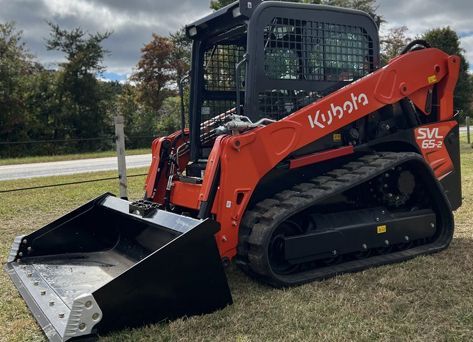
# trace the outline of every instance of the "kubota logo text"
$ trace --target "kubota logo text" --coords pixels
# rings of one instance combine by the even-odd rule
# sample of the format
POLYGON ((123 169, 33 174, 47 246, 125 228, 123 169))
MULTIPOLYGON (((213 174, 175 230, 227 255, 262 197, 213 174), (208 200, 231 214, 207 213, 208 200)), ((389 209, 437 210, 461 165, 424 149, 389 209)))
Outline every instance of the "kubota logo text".
POLYGON ((444 137, 440 135, 439 130, 439 128, 430 128, 422 127, 424 128, 419 128, 417 131, 417 135, 416 139, 421 141, 421 148, 424 149, 442 148, 443 144, 443 141, 444 137))
POLYGON ((356 95, 352 93, 350 99, 346 101, 343 105, 334 105, 332 102, 330 105, 330 110, 326 113, 324 113, 319 110, 313 116, 308 114, 308 118, 311 128, 318 127, 322 129, 329 126, 333 124, 334 120, 341 120, 347 112, 348 115, 359 109, 359 106, 367 106, 369 103, 367 95, 363 93, 356 95))

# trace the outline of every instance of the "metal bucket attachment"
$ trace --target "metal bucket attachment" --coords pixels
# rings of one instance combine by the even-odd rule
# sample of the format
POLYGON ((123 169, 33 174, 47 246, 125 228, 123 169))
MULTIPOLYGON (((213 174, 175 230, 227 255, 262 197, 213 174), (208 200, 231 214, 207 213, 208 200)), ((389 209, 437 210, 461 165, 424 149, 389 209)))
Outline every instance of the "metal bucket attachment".
POLYGON ((208 313, 233 303, 214 236, 219 228, 217 223, 211 220, 198 220, 156 209, 145 218, 129 212, 129 202, 105 194, 30 235, 17 237, 14 243, 6 265, 7 272, 47 336, 50 340, 61 341, 92 334, 101 334, 114 330, 186 316, 208 313))

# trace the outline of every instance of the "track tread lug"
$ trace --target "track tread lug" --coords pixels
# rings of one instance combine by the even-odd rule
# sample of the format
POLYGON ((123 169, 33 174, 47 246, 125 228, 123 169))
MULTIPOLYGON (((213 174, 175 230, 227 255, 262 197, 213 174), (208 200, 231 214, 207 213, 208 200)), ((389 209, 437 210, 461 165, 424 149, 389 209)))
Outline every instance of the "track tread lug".
POLYGON ((351 162, 347 164, 343 167, 343 168, 350 171, 356 170, 366 165, 365 163, 357 162, 351 162))
POLYGON ((280 201, 273 199, 269 198, 271 199, 266 199, 261 202, 257 203, 256 206, 257 210, 268 210, 279 203, 280 201))
POLYGON ((301 183, 296 185, 293 188, 294 190, 302 193, 315 187, 313 183, 301 183))
POLYGON ((274 195, 274 199, 275 198, 281 201, 284 201, 298 195, 300 193, 297 191, 289 190, 285 190, 281 192, 274 195))
POLYGON ((320 185, 325 183, 334 179, 333 177, 324 176, 320 176, 311 180, 311 182, 317 185, 320 185))
POLYGON ((337 170, 333 170, 326 173, 326 175, 333 177, 337 179, 349 173, 350 173, 350 171, 345 169, 335 169, 337 170))

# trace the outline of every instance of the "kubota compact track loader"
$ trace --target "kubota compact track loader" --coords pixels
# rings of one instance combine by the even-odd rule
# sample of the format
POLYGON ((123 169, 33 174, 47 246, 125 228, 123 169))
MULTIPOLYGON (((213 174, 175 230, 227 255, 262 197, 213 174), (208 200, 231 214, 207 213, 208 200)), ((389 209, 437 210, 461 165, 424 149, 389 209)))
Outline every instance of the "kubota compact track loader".
POLYGON ((232 301, 222 265, 234 260, 245 272, 263 282, 276 286, 289 286, 411 258, 418 255, 440 251, 450 244, 454 227, 452 212, 461 205, 458 126, 454 118, 453 95, 459 72, 460 60, 418 40, 408 45, 402 54, 380 69, 378 28, 369 16, 359 11, 315 5, 241 0, 187 26, 187 34, 193 41, 189 129, 184 128, 172 135, 154 140, 144 199, 133 203, 105 194, 34 233, 16 238, 5 268, 50 340, 64 340, 182 316, 206 313, 226 306, 232 301))

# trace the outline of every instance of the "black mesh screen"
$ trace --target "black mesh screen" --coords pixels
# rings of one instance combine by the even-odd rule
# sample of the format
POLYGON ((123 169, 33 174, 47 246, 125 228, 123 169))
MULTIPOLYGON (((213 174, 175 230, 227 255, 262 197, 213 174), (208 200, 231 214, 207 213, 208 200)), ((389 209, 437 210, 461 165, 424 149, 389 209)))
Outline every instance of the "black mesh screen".
POLYGON ((210 119, 215 117, 220 114, 224 113, 230 109, 234 108, 236 105, 236 100, 204 100, 201 111, 202 118, 201 122, 204 122, 210 119))
MULTIPOLYGON (((311 103, 350 82, 366 75, 373 70, 373 41, 363 27, 317 21, 276 17, 264 28, 264 56, 260 66, 267 80, 264 87, 260 87, 257 94, 257 105, 258 113, 246 113, 255 117, 265 117, 278 120, 311 103), (304 85, 296 83, 304 80, 304 85), (289 90, 288 81, 292 84, 289 90)), ((237 63, 241 61, 245 53, 244 39, 240 38, 219 43, 207 49, 204 54, 203 91, 201 113, 203 122, 236 107, 236 83, 235 70, 237 63)), ((245 81, 245 66, 241 71, 240 80, 245 81)), ((240 88, 244 92, 244 81, 240 88)))
MULTIPOLYGON (((204 56, 204 87, 202 107, 201 110, 202 118, 201 122, 208 120, 235 107, 236 103, 236 83, 235 70, 236 66, 243 58, 245 51, 243 46, 232 44, 218 44, 206 50, 204 56)), ((245 68, 243 67, 241 71, 240 79, 242 82, 240 89, 244 91, 245 68)))
POLYGON ((276 80, 298 80, 296 79, 322 81, 351 81, 369 73, 372 63, 373 52, 371 40, 362 27, 285 18, 277 17, 265 29, 265 74, 268 78, 276 80))
POLYGON ((265 27, 264 40, 264 74, 271 82, 264 83, 273 87, 259 92, 258 99, 259 117, 266 117, 278 120, 309 104, 344 85, 368 74, 373 68, 373 43, 371 38, 362 27, 305 20, 276 17, 265 27), (279 82, 295 82, 293 88, 298 90, 289 90, 280 85, 279 82), (315 81, 304 86, 297 86, 297 81, 315 81))
POLYGON ((278 120, 283 118, 299 109, 308 105, 320 98, 320 93, 301 90, 275 90, 267 91, 259 94, 258 98, 260 111, 265 114, 263 116, 274 120, 278 120))
POLYGON ((211 91, 235 91, 235 68, 237 63, 242 60, 245 52, 243 47, 235 45, 215 45, 215 46, 206 51, 204 57, 204 75, 205 89, 211 91))

